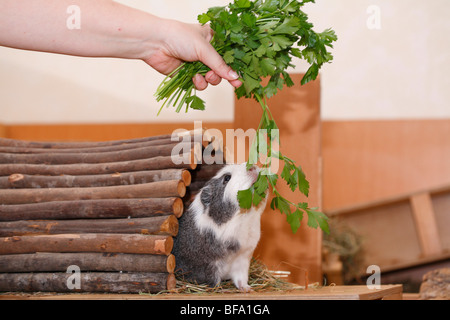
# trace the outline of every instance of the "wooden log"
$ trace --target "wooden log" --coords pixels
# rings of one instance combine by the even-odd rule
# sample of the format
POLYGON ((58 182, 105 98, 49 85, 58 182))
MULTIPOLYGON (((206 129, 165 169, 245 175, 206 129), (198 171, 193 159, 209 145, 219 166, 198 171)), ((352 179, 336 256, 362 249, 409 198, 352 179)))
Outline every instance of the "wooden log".
POLYGON ((174 197, 167 198, 117 199, 84 200, 82 201, 57 201, 42 203, 38 203, 14 205, 0 205, 0 221, 11 221, 22 220, 45 219, 55 220, 64 219, 84 219, 107 218, 124 218, 128 217, 135 218, 166 215, 173 214, 178 218, 183 214, 184 208, 182 199, 174 197))
MULTIPOLYGON (((161 139, 156 139, 145 141, 141 141, 125 143, 109 143, 105 145, 98 145, 94 142, 82 143, 75 143, 71 142, 67 143, 63 143, 64 148, 58 147, 47 148, 19 146, 4 146, 0 144, 0 152, 9 153, 50 153, 71 153, 78 152, 82 153, 89 152, 101 152, 125 150, 151 146, 164 145, 182 142, 181 133, 173 137, 165 138, 163 135, 161 139)), ((204 139, 201 135, 197 136, 191 134, 190 141, 204 141, 204 139)), ((205 145, 209 145, 208 141, 205 145)))
POLYGON ((127 144, 132 144, 152 141, 166 139, 164 140, 191 135, 189 136, 203 135, 204 129, 202 128, 190 130, 191 131, 185 130, 179 131, 175 133, 155 136, 128 139, 104 141, 69 142, 52 142, 30 141, 5 138, 0 138, 0 146, 20 147, 27 148, 61 149, 74 148, 88 148, 120 145, 127 144))
POLYGON ((172 153, 175 147, 178 147, 186 152, 194 147, 192 143, 176 143, 131 149, 116 151, 101 152, 71 153, 38 153, 34 154, 0 153, 0 163, 6 164, 10 163, 37 164, 46 164, 48 165, 57 164, 97 163, 114 162, 128 161, 142 159, 146 159, 161 156, 170 156, 172 153))
POLYGON ((170 254, 168 256, 162 255, 136 254, 110 253, 35 253, 33 254, 22 254, 0 255, 0 273, 31 272, 66 272, 67 268, 72 265, 78 266, 82 272, 89 271, 105 271, 112 272, 116 271, 137 272, 150 272, 155 273, 164 272, 173 273, 175 268, 175 259, 174 255, 170 254))
POLYGON ((186 161, 175 164, 171 156, 160 156, 152 158, 128 161, 87 164, 82 163, 78 164, 65 164, 57 165, 35 164, 0 164, 0 176, 8 176, 15 173, 28 174, 53 175, 86 175, 105 174, 121 172, 129 172, 149 170, 154 170, 180 168, 184 168, 194 170, 197 166, 195 159, 194 150, 191 154, 186 154, 186 161))
POLYGON ((97 292, 120 293, 156 293, 165 290, 171 290, 175 288, 176 283, 175 276, 170 273, 119 273, 97 272, 88 273, 80 272, 80 290, 72 286, 77 283, 71 277, 74 273, 6 273, 0 274, 0 291, 13 292, 62 292, 66 293, 75 292, 97 292))
POLYGON ((161 216, 144 218, 128 219, 87 219, 65 220, 26 220, 7 222, 0 222, 0 237, 47 234, 64 234, 87 233, 117 233, 152 234, 176 236, 178 232, 178 219, 173 215, 161 216))
POLYGON ((123 186, 72 188, 58 188, 36 189, 4 189, 0 190, 0 204, 19 204, 43 202, 75 200, 104 199, 144 198, 180 197, 185 196, 186 188, 183 181, 179 180, 169 180, 135 185, 123 186))
POLYGON ((71 234, 49 235, 2 237, 0 239, 0 254, 18 254, 42 252, 97 252, 120 253, 153 254, 166 255, 170 254, 173 246, 173 240, 172 236, 152 235, 126 234, 93 234, 85 233, 83 234, 71 234))
POLYGON ((54 176, 34 175, 20 174, 16 173, 9 176, 0 177, 0 189, 17 188, 57 188, 90 187, 100 187, 122 185, 140 184, 166 180, 182 180, 188 187, 191 182, 191 175, 189 171, 185 169, 166 169, 164 170, 154 170, 131 172, 96 175, 82 175, 78 176, 68 175, 54 176))
POLYGON ((0 146, 0 152, 7 153, 23 153, 27 154, 32 153, 73 153, 78 152, 82 153, 89 152, 99 152, 116 151, 137 148, 152 146, 172 144, 175 142, 170 138, 165 139, 161 139, 141 142, 102 146, 80 147, 56 148, 43 148, 12 146, 0 146))
POLYGON ((163 139, 171 139, 171 134, 162 135, 147 137, 131 139, 115 140, 110 141, 90 142, 52 142, 30 141, 13 139, 5 138, 0 138, 0 146, 20 147, 29 148, 61 149, 70 148, 86 148, 93 147, 112 146, 116 145, 129 144, 141 142, 145 142, 163 139))

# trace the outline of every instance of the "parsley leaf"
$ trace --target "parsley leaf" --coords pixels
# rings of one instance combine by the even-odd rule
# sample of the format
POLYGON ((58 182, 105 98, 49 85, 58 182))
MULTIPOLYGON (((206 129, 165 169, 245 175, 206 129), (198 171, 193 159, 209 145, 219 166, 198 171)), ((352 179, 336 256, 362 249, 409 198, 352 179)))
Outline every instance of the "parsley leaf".
POLYGON ((252 196, 253 198, 252 190, 248 189, 244 190, 242 190, 238 191, 237 196, 240 207, 244 209, 250 209, 252 205, 252 196))
POLYGON ((235 4, 237 7, 238 8, 249 8, 251 6, 251 2, 248 0, 236 0, 235 3, 235 4))
POLYGON ((316 210, 316 208, 312 208, 314 209, 306 209, 305 211, 307 212, 308 218, 308 226, 313 228, 317 228, 319 226, 324 232, 329 233, 329 226, 327 221, 328 219, 325 214, 316 210))
POLYGON ((300 222, 303 218, 303 212, 298 209, 291 214, 287 216, 287 220, 291 227, 292 232, 295 234, 300 226, 300 222))
POLYGON ((189 107, 196 110, 205 110, 205 108, 204 101, 200 98, 198 96, 194 95, 186 99, 186 102, 189 107))

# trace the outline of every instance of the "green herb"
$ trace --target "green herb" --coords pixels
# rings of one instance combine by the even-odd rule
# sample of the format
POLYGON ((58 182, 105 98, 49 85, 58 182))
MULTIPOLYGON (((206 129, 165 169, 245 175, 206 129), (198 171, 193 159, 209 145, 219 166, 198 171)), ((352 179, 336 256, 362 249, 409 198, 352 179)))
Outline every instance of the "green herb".
MULTIPOLYGON (((198 16, 198 21, 203 24, 209 23, 215 32, 211 43, 228 65, 238 72, 243 85, 235 90, 237 97, 253 98, 260 104, 263 112, 257 131, 257 137, 264 129, 267 133, 266 139, 255 139, 251 146, 248 167, 260 160, 260 154, 263 150, 268 159, 275 157, 284 162, 281 178, 286 181, 292 191, 299 191, 308 197, 309 184, 300 166, 296 166, 294 161, 278 152, 272 153, 272 142, 279 143, 278 135, 272 134, 273 129, 278 129, 267 105, 267 99, 274 95, 285 86, 290 86, 294 84, 286 70, 293 66, 291 62, 293 57, 305 60, 310 66, 301 81, 302 85, 316 78, 321 67, 325 62, 330 62, 333 58, 328 49, 337 38, 333 30, 327 29, 321 33, 314 32, 307 16, 301 9, 306 4, 315 0, 260 0, 256 1, 246 0, 235 0, 226 7, 212 7, 205 13, 198 16), (263 78, 270 78, 264 87, 261 82, 263 78)), ((281 195, 275 187, 279 176, 266 170, 265 174, 260 174, 255 184, 249 189, 238 192, 238 199, 241 207, 246 208, 256 205, 265 197, 265 191, 271 186, 274 196, 270 205, 272 209, 276 209, 285 214, 293 232, 296 232, 305 212, 308 217, 308 226, 328 231, 327 217, 315 208, 309 208, 307 203, 292 203, 281 195)), ((205 109, 204 101, 197 97, 192 79, 197 73, 205 75, 210 69, 199 61, 185 63, 171 73, 160 85, 155 95, 158 101, 165 100, 159 112, 166 106, 173 105, 178 113, 184 106, 187 113, 189 108, 201 110, 205 109)), ((269 170, 270 160, 262 166, 269 170)))

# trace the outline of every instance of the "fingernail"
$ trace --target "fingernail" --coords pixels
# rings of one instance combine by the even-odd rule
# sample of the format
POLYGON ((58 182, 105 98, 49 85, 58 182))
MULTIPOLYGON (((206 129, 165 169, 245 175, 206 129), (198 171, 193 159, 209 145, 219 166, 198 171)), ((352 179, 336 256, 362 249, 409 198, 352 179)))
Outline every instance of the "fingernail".
POLYGON ((230 80, 235 80, 239 78, 239 76, 234 70, 230 70, 228 73, 228 75, 231 77, 229 78, 233 78, 230 80))

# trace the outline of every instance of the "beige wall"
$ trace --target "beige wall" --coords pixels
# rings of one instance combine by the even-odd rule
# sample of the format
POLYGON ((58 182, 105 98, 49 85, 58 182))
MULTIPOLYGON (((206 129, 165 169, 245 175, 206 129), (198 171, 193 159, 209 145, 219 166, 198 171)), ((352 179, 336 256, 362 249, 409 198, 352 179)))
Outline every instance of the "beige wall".
MULTIPOLYGON (((315 4, 310 4, 305 7, 318 31, 332 26, 340 36, 334 51, 335 61, 323 68, 321 87, 322 118, 326 120, 424 118, 450 118, 449 42, 450 22, 448 18, 450 7, 448 0, 421 1, 417 0, 317 0, 315 4), (366 22, 374 15, 366 10, 372 5, 377 5, 380 10, 381 29, 369 30, 366 22)), ((234 117, 233 106, 233 92, 227 82, 200 94, 207 102, 207 111, 201 111, 177 114, 169 108, 157 118, 156 113, 160 105, 154 99, 153 94, 164 77, 141 62, 115 59, 83 58, 23 51, 0 47, 0 123, 12 124, 33 123, 75 123, 188 122, 194 119, 208 121, 232 122, 234 117)), ((228 0, 166 1, 142 0, 121 2, 166 17, 170 17, 188 22, 195 22, 197 15, 211 6, 228 4, 228 0)), ((305 72, 305 66, 300 63, 293 72, 305 72)))
POLYGON ((310 16, 319 30, 332 26, 340 37, 335 47, 335 62, 323 69, 322 84, 322 118, 328 120, 442 118, 450 118, 450 80, 448 76, 450 72, 450 43, 448 36, 450 29, 450 2, 446 0, 434 0, 428 1, 410 0, 318 0, 315 6, 311 5, 310 16), (367 23, 371 24, 373 16, 372 6, 379 9, 380 29, 369 29, 367 23))

